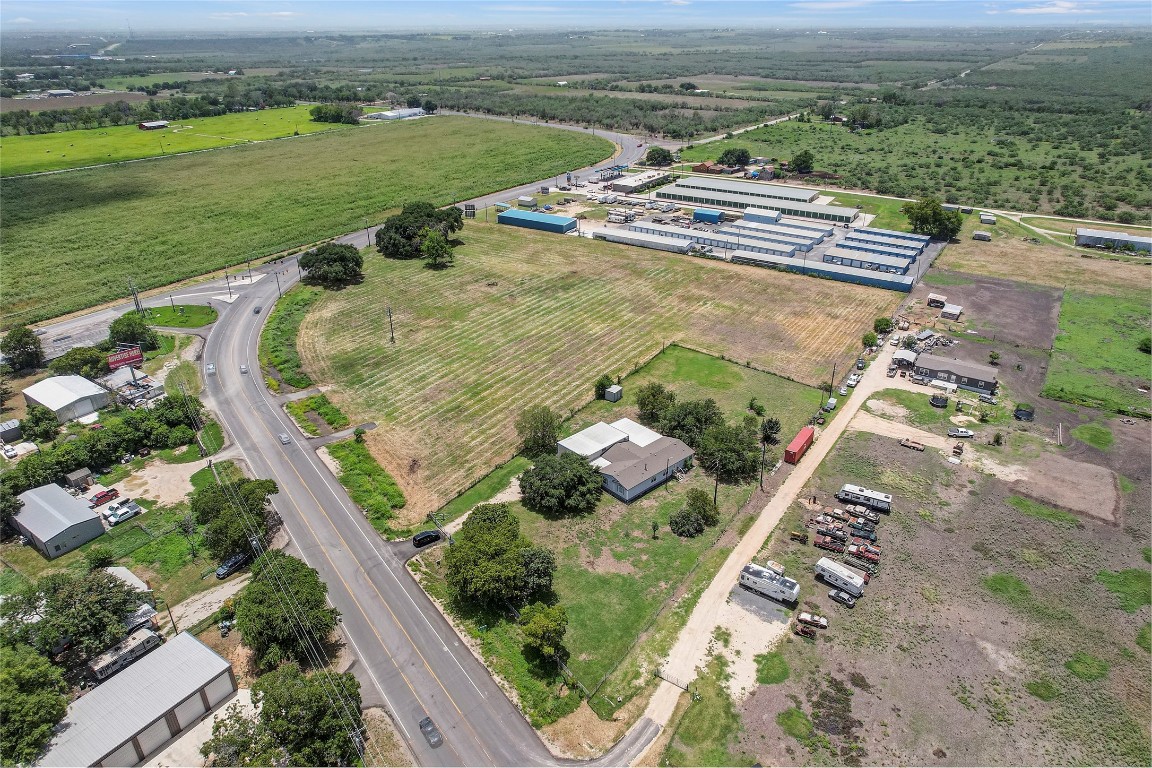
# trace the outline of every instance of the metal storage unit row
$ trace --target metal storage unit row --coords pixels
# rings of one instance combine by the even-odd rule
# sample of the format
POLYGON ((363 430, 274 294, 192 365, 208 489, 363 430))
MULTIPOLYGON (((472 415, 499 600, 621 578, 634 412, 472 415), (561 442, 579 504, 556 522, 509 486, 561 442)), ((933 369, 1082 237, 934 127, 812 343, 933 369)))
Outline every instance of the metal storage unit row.
POLYGON ((920 253, 914 249, 904 248, 850 240, 844 240, 835 246, 840 248, 880 255, 902 258, 908 261, 915 261, 920 253))
POLYGON ((792 259, 738 251, 732 255, 730 260, 734 263, 771 268, 811 275, 850 283, 906 292, 911 290, 915 279, 911 276, 887 274, 840 265, 834 265, 812 260, 792 259))
POLYGON ((724 227, 717 230, 717 234, 724 234, 736 237, 738 242, 742 242, 746 240, 773 242, 793 247, 802 252, 810 251, 813 246, 812 241, 791 236, 753 230, 724 227))
MULTIPOLYGON (((655 194, 657 199, 670 200, 705 205, 741 209, 763 205, 763 199, 755 196, 682 187, 678 182, 658 190, 655 194)), ((773 204, 784 215, 848 224, 855 220, 859 214, 858 209, 809 203, 782 201, 773 204)))
POLYGON ((848 251, 834 246, 826 252, 823 258, 824 262, 852 267, 865 270, 872 270, 886 272, 893 274, 907 274, 910 263, 907 259, 876 254, 848 251))
POLYGON ((764 223, 775 223, 779 221, 781 217, 781 212, 774 210, 757 208, 753 207, 745 208, 744 215, 744 221, 764 223))
POLYGON ((681 179, 677 182, 681 187, 738 194, 767 199, 809 203, 816 199, 819 195, 817 191, 780 185, 723 178, 689 176, 681 179))
POLYGON ((844 237, 846 241, 858 242, 892 247, 907 250, 912 250, 918 255, 922 253, 926 245, 906 240, 902 240, 885 236, 881 236, 851 232, 844 237))
POLYGON ((821 242, 826 238, 826 233, 812 229, 792 227, 782 223, 778 224, 768 224, 757 222, 750 222, 738 220, 730 223, 725 226, 739 229, 767 233, 772 233, 805 240, 815 245, 821 242))
POLYGON ((693 245, 691 240, 666 236, 626 230, 612 229, 600 229, 591 233, 594 239, 683 254, 689 253, 693 245))
POLYGON ((894 238, 904 240, 911 240, 926 245, 931 241, 930 236, 871 227, 861 227, 855 229, 854 232, 864 234, 868 234, 894 238))
POLYGON ((644 222, 637 222, 628 226, 628 230, 691 240, 697 244, 730 250, 744 250, 760 253, 781 255, 786 257, 791 256, 795 253, 795 248, 784 244, 770 245, 766 243, 758 245, 740 243, 729 237, 719 237, 711 233, 644 222))
POLYGON ((538 212, 510 209, 498 213, 497 218, 498 223, 562 234, 576 229, 578 225, 575 218, 539 213, 538 212))

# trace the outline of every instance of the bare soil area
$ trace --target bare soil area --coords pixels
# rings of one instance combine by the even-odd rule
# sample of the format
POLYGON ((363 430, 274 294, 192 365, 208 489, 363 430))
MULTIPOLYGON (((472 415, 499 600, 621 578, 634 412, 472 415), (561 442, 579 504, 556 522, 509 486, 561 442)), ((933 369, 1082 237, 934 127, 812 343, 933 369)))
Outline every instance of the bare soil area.
POLYGON ((121 482, 113 486, 124 495, 131 498, 142 497, 169 506, 187 501, 187 496, 193 489, 190 478, 197 471, 207 466, 207 459, 193 462, 173 464, 161 461, 153 461, 121 482))
POLYGON ((1019 488, 1022 493, 1039 501, 1083 515, 1087 515, 1109 524, 1120 524, 1121 496, 1115 474, 1109 469, 1093 464, 1072 460, 1057 454, 1045 454, 1028 466, 1027 479, 1020 483, 1019 488))
POLYGON ((958 282, 953 285, 931 285, 921 282, 910 293, 917 306, 909 316, 931 326, 930 320, 939 317, 939 310, 927 306, 928 293, 945 294, 948 302, 965 307, 960 322, 979 332, 981 336, 999 342, 1001 346, 1012 345, 1049 350, 1052 346, 1058 329, 1059 306, 1064 292, 1060 288, 1041 286, 981 275, 934 269, 931 275, 958 282))

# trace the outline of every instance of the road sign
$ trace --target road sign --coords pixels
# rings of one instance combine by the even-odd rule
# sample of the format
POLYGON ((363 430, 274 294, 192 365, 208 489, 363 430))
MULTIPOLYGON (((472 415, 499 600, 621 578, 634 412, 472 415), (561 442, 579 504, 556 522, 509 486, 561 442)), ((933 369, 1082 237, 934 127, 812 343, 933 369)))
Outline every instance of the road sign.
POLYGON ((476 212, 476 208, 475 204, 469 204, 464 204, 464 212, 465 218, 470 219, 474 219, 476 212))
POLYGON ((143 362, 143 354, 138 346, 125 349, 112 353, 108 356, 108 365, 113 370, 126 366, 133 366, 138 365, 143 362))

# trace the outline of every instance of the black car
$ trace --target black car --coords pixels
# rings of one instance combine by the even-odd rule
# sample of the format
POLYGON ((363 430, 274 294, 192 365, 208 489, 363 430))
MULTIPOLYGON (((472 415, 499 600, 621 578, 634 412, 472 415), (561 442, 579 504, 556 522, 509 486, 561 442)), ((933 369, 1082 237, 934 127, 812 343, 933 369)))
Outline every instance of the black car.
POLYGON ((937 408, 946 408, 949 402, 949 398, 943 395, 935 394, 930 396, 930 405, 937 408))
POLYGON ((418 533, 412 538, 413 545, 417 548, 421 548, 432 544, 442 539, 440 532, 433 530, 427 530, 418 533))
POLYGON ((438 748, 443 742, 442 735, 430 717, 426 717, 419 721, 419 726, 420 730, 432 748, 438 748))
POLYGON ((221 564, 215 572, 216 578, 221 579, 226 578, 241 569, 249 561, 249 554, 241 552, 230 557, 221 564))
POLYGON ((1014 413, 1014 418, 1017 420, 1030 422, 1034 420, 1035 411, 1032 405, 1020 404, 1016 406, 1014 413))

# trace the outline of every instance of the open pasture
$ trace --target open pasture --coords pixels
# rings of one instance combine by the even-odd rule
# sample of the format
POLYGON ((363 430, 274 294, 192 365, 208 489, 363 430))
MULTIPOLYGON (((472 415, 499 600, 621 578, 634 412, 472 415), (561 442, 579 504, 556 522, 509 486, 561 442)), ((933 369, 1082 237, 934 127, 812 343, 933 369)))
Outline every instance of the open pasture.
POLYGON ((167 128, 148 131, 139 129, 135 124, 34 135, 4 137, 0 142, 3 160, 0 164, 0 175, 6 176, 82 167, 217 148, 241 144, 352 127, 340 124, 311 122, 308 105, 174 121, 167 128))
POLYGON ((447 116, 323 134, 128 165, 6 180, 1 189, 5 308, 0 325, 34 322, 123 296, 130 275, 143 290, 352 231, 413 199, 444 204, 582 167, 611 155, 611 145, 603 139, 571 132, 494 121, 447 116))
POLYGON ((335 384, 329 395, 356 421, 373 420, 380 426, 368 435, 375 454, 401 484, 413 513, 423 514, 456 495, 513 453, 517 440, 513 424, 522 408, 543 403, 568 415, 592 398, 592 381, 601 374, 626 375, 675 340, 809 384, 826 379, 835 361, 842 367, 855 358, 860 336, 877 317, 892 313, 899 294, 825 280, 478 222, 465 225, 454 268, 434 273, 419 263, 367 258, 364 283, 324 297, 302 324, 299 343, 305 367, 313 378, 335 384), (397 344, 390 344, 386 303, 393 310, 397 344))

